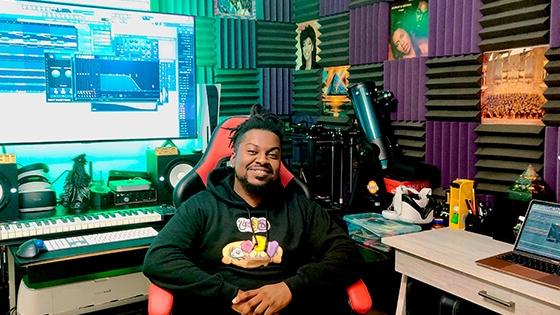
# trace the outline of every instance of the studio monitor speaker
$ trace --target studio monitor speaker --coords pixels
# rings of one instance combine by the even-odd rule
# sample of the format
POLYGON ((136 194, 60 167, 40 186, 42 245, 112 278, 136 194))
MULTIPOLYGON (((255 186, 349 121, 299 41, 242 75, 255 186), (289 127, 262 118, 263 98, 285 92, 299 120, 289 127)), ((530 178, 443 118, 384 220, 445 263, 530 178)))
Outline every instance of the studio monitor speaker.
POLYGON ((15 163, 15 156, 13 155, 2 154, 0 157, 0 222, 17 220, 19 216, 18 186, 17 173, 17 167, 15 163), (13 157, 13 160, 7 157, 8 156, 13 157))
POLYGON ((162 155, 153 150, 149 150, 147 153, 147 169, 153 184, 157 190, 157 196, 158 202, 168 202, 172 200, 172 193, 174 188, 179 180, 193 169, 198 162, 202 154, 197 153, 182 155, 178 154, 172 155, 162 155))

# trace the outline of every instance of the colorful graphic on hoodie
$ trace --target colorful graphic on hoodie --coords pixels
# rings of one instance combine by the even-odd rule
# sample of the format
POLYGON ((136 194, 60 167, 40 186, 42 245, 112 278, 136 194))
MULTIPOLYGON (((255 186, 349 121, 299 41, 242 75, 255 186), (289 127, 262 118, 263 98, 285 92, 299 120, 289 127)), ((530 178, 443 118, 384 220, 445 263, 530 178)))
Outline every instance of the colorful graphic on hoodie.
POLYGON ((251 217, 251 220, 242 217, 237 219, 236 225, 239 231, 250 233, 251 235, 250 239, 228 243, 222 250, 222 262, 225 264, 232 264, 246 269, 257 268, 262 266, 266 266, 270 263, 280 263, 283 251, 277 241, 269 241, 267 235, 271 225, 265 217, 251 217), (256 233, 262 233, 260 236, 256 233))

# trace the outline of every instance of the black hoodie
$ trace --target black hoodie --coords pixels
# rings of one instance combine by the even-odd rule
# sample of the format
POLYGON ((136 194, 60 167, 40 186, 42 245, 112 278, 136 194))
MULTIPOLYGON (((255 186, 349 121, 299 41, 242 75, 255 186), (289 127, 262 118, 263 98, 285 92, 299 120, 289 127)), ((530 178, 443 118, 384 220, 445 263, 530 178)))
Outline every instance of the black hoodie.
POLYGON ((332 290, 342 290, 357 279, 362 259, 354 244, 340 227, 334 223, 320 206, 295 190, 282 188, 279 183, 261 205, 252 208, 233 191, 234 170, 228 167, 214 170, 210 175, 206 190, 199 192, 180 206, 174 216, 159 233, 146 254, 143 272, 155 284, 173 291, 176 297, 180 295, 203 304, 208 302, 221 304, 224 309, 229 309, 238 289, 246 290, 284 281, 291 290, 293 301, 306 299, 307 292, 328 292, 332 290))

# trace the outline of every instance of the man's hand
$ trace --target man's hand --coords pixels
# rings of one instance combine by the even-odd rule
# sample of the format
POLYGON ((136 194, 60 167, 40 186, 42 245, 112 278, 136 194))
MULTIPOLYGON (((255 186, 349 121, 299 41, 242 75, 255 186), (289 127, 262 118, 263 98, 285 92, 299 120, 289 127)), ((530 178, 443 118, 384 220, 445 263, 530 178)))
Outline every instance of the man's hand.
POLYGON ((268 285, 255 289, 247 291, 239 290, 238 294, 232 301, 232 309, 243 315, 271 315, 276 314, 290 303, 292 299, 292 294, 288 287, 284 282, 268 285))

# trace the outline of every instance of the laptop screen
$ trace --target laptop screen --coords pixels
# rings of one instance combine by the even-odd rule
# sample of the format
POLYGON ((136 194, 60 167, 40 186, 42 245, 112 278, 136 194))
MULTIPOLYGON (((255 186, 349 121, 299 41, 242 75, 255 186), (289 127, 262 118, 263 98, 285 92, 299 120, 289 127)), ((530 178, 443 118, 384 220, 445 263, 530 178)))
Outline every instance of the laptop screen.
POLYGON ((533 200, 530 205, 522 228, 516 242, 515 249, 549 258, 556 260, 560 260, 560 204, 533 200))

